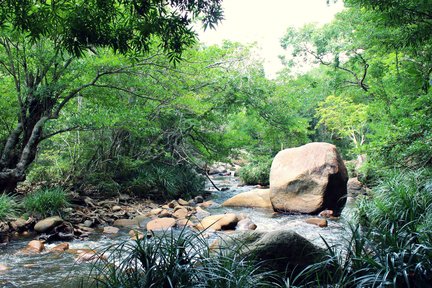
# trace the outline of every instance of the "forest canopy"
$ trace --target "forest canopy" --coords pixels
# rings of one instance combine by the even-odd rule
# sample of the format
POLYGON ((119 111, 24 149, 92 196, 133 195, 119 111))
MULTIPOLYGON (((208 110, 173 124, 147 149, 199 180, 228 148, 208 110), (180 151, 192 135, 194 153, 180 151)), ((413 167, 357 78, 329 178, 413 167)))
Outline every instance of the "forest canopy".
POLYGON ((245 158, 252 163, 267 163, 279 150, 313 141, 334 142, 348 160, 367 155, 368 163, 362 174, 367 181, 384 167, 416 168, 430 166, 432 156, 430 110, 432 61, 430 31, 430 5, 406 1, 345 1, 346 9, 337 15, 334 21, 323 26, 310 24, 300 28, 288 28, 280 43, 287 52, 282 58, 285 67, 274 80, 266 78, 261 60, 256 57, 250 45, 226 42, 222 45, 205 46, 197 42, 193 26, 199 20, 206 28, 214 28, 223 17, 220 1, 5 1, 1 4, 0 71, 2 77, 0 102, 2 114, 0 125, 0 183, 3 191, 12 191, 22 180, 39 181, 47 179, 77 188, 89 184, 115 191, 153 190, 142 185, 146 177, 155 178, 166 170, 176 175, 176 169, 203 173, 212 162, 245 158), (297 68, 307 63, 311 68, 299 74, 297 68))

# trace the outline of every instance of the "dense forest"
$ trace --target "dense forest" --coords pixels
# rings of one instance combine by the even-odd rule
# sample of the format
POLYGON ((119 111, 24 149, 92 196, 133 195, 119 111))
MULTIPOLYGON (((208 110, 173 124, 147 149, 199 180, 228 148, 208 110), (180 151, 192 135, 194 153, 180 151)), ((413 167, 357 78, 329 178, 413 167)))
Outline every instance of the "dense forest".
MULTIPOLYGON (((298 29, 288 27, 280 42, 286 52, 281 58, 285 68, 273 79, 267 79, 261 59, 257 58, 254 46, 226 41, 221 45, 207 46, 200 43, 193 28, 198 21, 208 29, 216 29, 223 16, 221 1, 204 0, 186 1, 72 0, 68 1, 2 0, 0 10, 0 221, 6 222, 23 214, 40 213, 29 200, 33 194, 53 191, 65 197, 72 193, 102 199, 124 194, 160 202, 202 195, 210 165, 218 162, 241 164, 240 175, 244 183, 268 185, 271 160, 280 150, 313 142, 328 142, 336 145, 342 154, 351 177, 357 177, 368 189, 367 195, 358 199, 356 219, 347 253, 338 254, 330 246, 327 260, 308 267, 295 279, 275 280, 283 287, 431 287, 432 275, 432 33, 432 1, 366 0, 345 0, 345 9, 330 23, 321 26, 310 24, 298 29)), ((259 281, 274 279, 249 268, 245 273, 259 281)), ((164 287, 189 287, 164 283, 164 287)), ((144 286, 110 286, 102 287, 151 287, 144 286)), ((239 287, 256 287, 249 283, 239 287)), ((66 200, 58 204, 61 210, 66 200)))

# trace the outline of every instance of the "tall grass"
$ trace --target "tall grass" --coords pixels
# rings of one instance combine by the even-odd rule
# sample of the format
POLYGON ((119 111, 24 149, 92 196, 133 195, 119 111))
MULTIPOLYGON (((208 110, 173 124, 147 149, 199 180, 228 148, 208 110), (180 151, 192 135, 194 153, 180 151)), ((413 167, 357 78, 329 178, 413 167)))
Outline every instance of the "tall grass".
POLYGON ((16 200, 15 197, 6 194, 2 194, 1 196, 0 194, 0 221, 5 220, 9 218, 15 217, 18 212, 18 205, 16 200))
POLYGON ((108 249, 104 254, 109 254, 108 262, 100 261, 95 265, 90 277, 90 281, 85 281, 92 287, 122 287, 126 288, 139 287, 233 287, 274 287, 265 280, 271 273, 260 271, 258 265, 242 256, 234 249, 219 249, 212 251, 207 239, 200 234, 184 230, 180 232, 169 232, 155 235, 150 239, 145 238, 130 242, 126 242, 108 249))
POLYGON ((402 171, 393 171, 381 181, 374 191, 372 199, 364 199, 358 203, 358 219, 360 224, 350 226, 349 237, 338 246, 328 247, 329 254, 326 260, 308 267, 297 277, 290 280, 286 287, 410 287, 432 287, 432 213, 432 189, 430 171, 423 170, 418 172, 402 171))
POLYGON ((23 204, 26 213, 44 217, 61 214, 61 209, 69 205, 67 194, 63 189, 59 188, 43 188, 25 196, 23 200, 23 204))

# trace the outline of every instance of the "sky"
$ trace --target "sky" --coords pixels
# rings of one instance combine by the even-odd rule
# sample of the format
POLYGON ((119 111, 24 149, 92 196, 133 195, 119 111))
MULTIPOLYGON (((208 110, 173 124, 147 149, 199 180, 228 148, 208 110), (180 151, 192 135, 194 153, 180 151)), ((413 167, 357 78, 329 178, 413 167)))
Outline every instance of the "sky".
POLYGON ((207 45, 220 44, 224 39, 247 44, 256 42, 258 46, 258 52, 264 59, 264 66, 267 77, 273 78, 277 72, 282 68, 278 55, 283 54, 283 50, 280 46, 280 40, 289 26, 300 27, 305 24, 313 22, 319 24, 327 23, 331 21, 336 13, 342 10, 344 2, 340 0, 333 4, 327 5, 327 0, 223 0, 224 16, 225 20, 217 26, 215 30, 200 31, 199 34, 200 41, 207 45))

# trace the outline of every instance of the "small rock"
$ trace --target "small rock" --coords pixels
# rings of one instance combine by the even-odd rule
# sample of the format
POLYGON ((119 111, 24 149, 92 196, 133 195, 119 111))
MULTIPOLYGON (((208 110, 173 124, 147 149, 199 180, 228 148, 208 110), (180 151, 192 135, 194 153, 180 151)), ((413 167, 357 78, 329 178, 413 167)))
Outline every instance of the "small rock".
POLYGON ((160 218, 172 217, 172 213, 169 211, 165 209, 157 216, 160 218))
POLYGON ((74 210, 72 207, 64 207, 66 208, 62 208, 62 211, 67 214, 69 214, 75 211, 74 210))
POLYGON ((151 215, 156 215, 160 214, 163 210, 162 208, 154 208, 156 209, 152 209, 150 212, 151 215))
POLYGON ((130 230, 128 233, 130 236, 132 240, 135 240, 142 239, 146 236, 144 234, 138 231, 134 230, 130 230))
MULTIPOLYGON (((170 208, 169 205, 165 204, 166 205, 162 205, 161 208, 164 209, 169 209, 170 208)), ((174 207, 174 206, 173 205, 173 207, 174 207)))
POLYGON ((22 237, 30 237, 34 235, 29 231, 24 231, 19 235, 22 237))
POLYGON ((325 218, 329 218, 333 217, 333 212, 334 214, 333 210, 324 210, 320 212, 319 215, 321 217, 325 218))
POLYGON ((174 207, 179 205, 179 204, 176 200, 172 200, 172 201, 168 203, 168 207, 170 208, 174 208, 174 207))
POLYGON ((35 227, 34 225, 34 230, 39 233, 43 233, 48 231, 59 225, 63 223, 63 219, 61 217, 57 216, 53 216, 44 219, 36 223, 35 227))
POLYGON ((115 212, 123 210, 122 209, 120 206, 116 205, 112 207, 112 211, 115 212))
POLYGON ((306 223, 316 225, 320 227, 327 227, 328 225, 328 223, 326 219, 316 218, 310 218, 305 220, 306 223))
POLYGON ((147 217, 149 216, 143 215, 137 215, 139 216, 135 216, 133 219, 138 225, 141 228, 146 228, 148 222, 152 220, 152 218, 147 217))
POLYGON ((199 204, 197 205, 201 207, 207 208, 215 204, 214 203, 214 202, 210 200, 211 201, 206 201, 199 204))
POLYGON ((95 261, 99 259, 99 256, 95 253, 97 252, 91 251, 85 251, 77 255, 76 262, 77 263, 89 262, 90 261, 95 261))
POLYGON ((22 218, 18 218, 10 223, 10 227, 15 231, 20 231, 24 230, 26 225, 27 225, 27 221, 26 220, 22 218))
POLYGON ((137 226, 138 223, 133 219, 118 219, 114 221, 112 225, 118 227, 133 227, 137 226))
POLYGON ((200 221, 202 222, 197 225, 196 224, 196 228, 200 230, 213 230, 217 231, 224 230, 234 230, 238 222, 238 216, 233 213, 228 213, 226 214, 214 215, 206 217, 200 221))
POLYGON ((61 243, 57 245, 51 249, 50 248, 50 252, 59 252, 61 253, 69 249, 69 243, 64 242, 66 243, 61 243))
POLYGON ((257 225, 251 221, 252 220, 248 218, 244 218, 237 223, 236 230, 241 231, 255 230, 257 227, 257 225))
POLYGON ((199 195, 195 197, 194 200, 196 203, 203 203, 204 201, 204 200, 203 196, 199 195))
POLYGON ((172 215, 174 218, 179 219, 185 219, 188 215, 188 210, 185 208, 179 208, 181 209, 177 209, 172 215))
POLYGON ((190 228, 195 226, 196 224, 192 221, 189 219, 178 219, 176 222, 178 228, 190 227, 190 228))
POLYGON ((154 219, 147 223, 147 230, 150 231, 155 231, 168 230, 174 227, 175 227, 176 223, 175 219, 166 217, 167 218, 160 218, 154 219))
POLYGON ((185 206, 189 205, 189 202, 184 200, 185 199, 179 198, 177 201, 179 205, 185 206))
POLYGON ((202 219, 206 217, 210 216, 210 212, 206 211, 200 207, 198 206, 195 211, 196 211, 195 215, 198 219, 202 219))
POLYGON ((83 224, 85 227, 89 227, 89 228, 93 225, 93 221, 91 220, 85 220, 83 224))
POLYGON ((117 234, 119 232, 119 228, 111 226, 106 226, 105 228, 104 226, 103 233, 112 234, 117 234))

